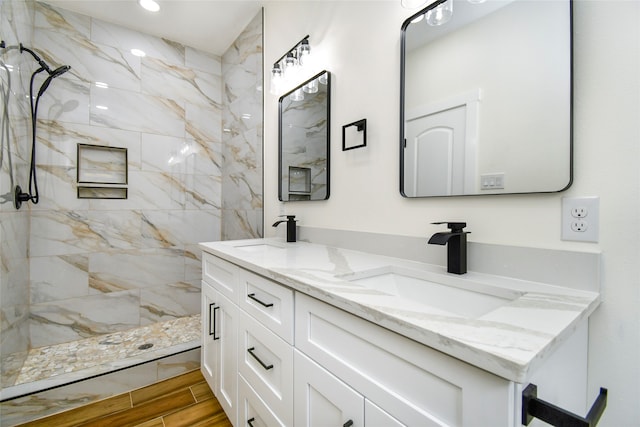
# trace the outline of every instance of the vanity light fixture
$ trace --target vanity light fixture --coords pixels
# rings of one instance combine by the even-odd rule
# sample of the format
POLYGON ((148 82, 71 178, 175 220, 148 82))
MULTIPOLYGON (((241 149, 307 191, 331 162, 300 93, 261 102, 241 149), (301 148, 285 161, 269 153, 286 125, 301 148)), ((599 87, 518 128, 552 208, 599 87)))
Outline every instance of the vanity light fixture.
POLYGON ((271 81, 270 90, 271 94, 278 95, 287 83, 295 81, 302 67, 309 65, 311 54, 311 47, 309 43, 309 35, 307 35, 283 55, 278 60, 274 62, 271 73, 271 81))
POLYGON ((153 12, 157 12, 161 9, 159 5, 156 1, 152 0, 138 0, 138 4, 143 8, 148 11, 153 12))

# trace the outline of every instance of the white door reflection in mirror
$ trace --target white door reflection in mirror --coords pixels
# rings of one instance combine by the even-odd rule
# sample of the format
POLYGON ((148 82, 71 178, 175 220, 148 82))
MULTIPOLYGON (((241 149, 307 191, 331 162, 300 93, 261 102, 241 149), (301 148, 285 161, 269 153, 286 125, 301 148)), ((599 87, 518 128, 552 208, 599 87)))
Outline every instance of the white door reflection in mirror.
POLYGON ((422 196, 426 195, 439 196, 458 194, 464 194, 465 144, 465 106, 456 108, 409 120, 407 124, 407 145, 405 149, 411 153, 408 157, 414 159, 411 165, 405 169, 405 191, 412 196, 422 196))
POLYGON ((407 110, 405 125, 405 142, 404 195, 408 197, 441 196, 475 194, 478 186, 476 181, 479 107, 481 90, 474 90, 435 104, 407 110))

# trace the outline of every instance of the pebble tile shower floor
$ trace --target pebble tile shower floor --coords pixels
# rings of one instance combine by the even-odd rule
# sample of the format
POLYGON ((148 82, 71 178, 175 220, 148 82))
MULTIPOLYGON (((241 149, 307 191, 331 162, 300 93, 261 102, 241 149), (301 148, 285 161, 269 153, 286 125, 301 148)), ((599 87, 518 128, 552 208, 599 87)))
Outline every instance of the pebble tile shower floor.
POLYGON ((31 349, 15 381, 15 385, 41 380, 72 372, 108 365, 114 362, 139 356, 144 353, 198 340, 201 332, 200 325, 200 314, 158 323, 134 329, 41 348, 31 349))

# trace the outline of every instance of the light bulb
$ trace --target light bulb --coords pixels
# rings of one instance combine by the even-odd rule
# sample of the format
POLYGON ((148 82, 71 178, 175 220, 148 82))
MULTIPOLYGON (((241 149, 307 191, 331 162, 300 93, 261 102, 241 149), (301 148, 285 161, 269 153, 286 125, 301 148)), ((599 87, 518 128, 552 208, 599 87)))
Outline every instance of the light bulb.
POLYGON ((270 93, 274 95, 279 94, 281 86, 283 81, 282 70, 279 63, 275 63, 272 70, 270 89, 270 93))
POLYGON ((298 60, 300 64, 301 65, 305 65, 305 63, 308 59, 308 58, 311 54, 311 49, 307 39, 304 39, 301 43, 301 44, 298 51, 298 60))
POLYGON ((295 90, 290 96, 290 99, 293 101, 300 101, 304 100, 304 95, 303 90, 299 88, 300 89, 295 90))
POLYGON ((432 26, 439 26, 444 24, 448 22, 451 18, 453 14, 453 0, 448 0, 445 2, 440 4, 436 7, 426 12, 425 17, 428 24, 432 26))
POLYGON ((317 93, 319 88, 318 87, 318 80, 314 79, 303 86, 303 91, 307 93, 317 93))

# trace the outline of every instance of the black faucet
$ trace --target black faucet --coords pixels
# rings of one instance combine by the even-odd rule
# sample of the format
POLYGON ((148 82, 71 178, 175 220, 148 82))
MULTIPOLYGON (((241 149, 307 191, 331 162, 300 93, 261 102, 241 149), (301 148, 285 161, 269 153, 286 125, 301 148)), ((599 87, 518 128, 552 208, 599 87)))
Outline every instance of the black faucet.
POLYGON ((280 223, 287 222, 287 242, 296 242, 296 224, 295 215, 281 215, 280 217, 284 217, 286 216, 287 220, 282 220, 276 221, 273 225, 273 227, 277 227, 280 223))
POLYGON ((436 233, 429 239, 428 243, 442 245, 448 244, 447 253, 447 272, 457 274, 465 274, 467 271, 467 239, 466 234, 471 233, 462 230, 466 227, 466 222, 434 222, 433 225, 446 224, 450 231, 448 232, 440 232, 436 233))

